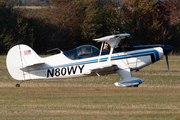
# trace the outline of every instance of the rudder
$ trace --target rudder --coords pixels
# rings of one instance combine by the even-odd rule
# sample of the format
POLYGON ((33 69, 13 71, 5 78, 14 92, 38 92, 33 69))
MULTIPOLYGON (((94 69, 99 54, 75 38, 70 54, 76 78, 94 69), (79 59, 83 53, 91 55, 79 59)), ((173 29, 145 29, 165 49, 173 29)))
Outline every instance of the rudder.
POLYGON ((22 45, 17 45, 11 48, 8 53, 7 56, 6 60, 7 68, 10 74, 14 79, 19 80, 26 80, 31 79, 30 74, 29 76, 28 68, 26 67, 41 63, 44 63, 40 60, 42 59, 37 55, 33 49, 26 45, 20 44, 22 45))

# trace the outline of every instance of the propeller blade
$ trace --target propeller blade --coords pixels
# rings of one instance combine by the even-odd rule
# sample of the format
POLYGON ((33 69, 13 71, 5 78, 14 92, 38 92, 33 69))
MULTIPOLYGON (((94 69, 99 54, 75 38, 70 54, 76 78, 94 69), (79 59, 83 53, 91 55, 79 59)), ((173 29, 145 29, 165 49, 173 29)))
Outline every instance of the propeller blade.
POLYGON ((163 39, 163 45, 166 45, 165 35, 164 34, 164 29, 162 25, 162 29, 163 39))
POLYGON ((166 55, 166 61, 168 69, 169 74, 170 72, 168 59, 168 56, 166 52, 165 57, 166 55))

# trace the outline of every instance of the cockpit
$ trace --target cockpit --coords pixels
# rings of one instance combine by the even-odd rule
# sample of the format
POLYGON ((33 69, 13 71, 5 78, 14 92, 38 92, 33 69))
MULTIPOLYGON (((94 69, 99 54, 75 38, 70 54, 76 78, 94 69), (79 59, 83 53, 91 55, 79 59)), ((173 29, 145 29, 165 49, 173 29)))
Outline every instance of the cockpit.
POLYGON ((71 50, 64 52, 64 55, 70 59, 74 59, 72 60, 76 59, 89 58, 87 57, 97 56, 99 53, 99 49, 96 47, 92 45, 83 45, 81 46, 80 46, 72 50, 71 50))
MULTIPOLYGON (((100 50, 96 47, 92 45, 82 45, 78 47, 72 50, 71 50, 64 52, 64 55, 70 59, 74 60, 79 59, 87 58, 101 55, 105 55, 109 54, 110 51, 108 51, 104 49, 103 49, 101 54, 100 55, 100 50)), ((126 36, 126 39, 122 39, 118 46, 115 49, 114 47, 113 53, 123 52, 128 51, 139 49, 141 48, 134 46, 133 46, 129 39, 128 40, 126 36)))

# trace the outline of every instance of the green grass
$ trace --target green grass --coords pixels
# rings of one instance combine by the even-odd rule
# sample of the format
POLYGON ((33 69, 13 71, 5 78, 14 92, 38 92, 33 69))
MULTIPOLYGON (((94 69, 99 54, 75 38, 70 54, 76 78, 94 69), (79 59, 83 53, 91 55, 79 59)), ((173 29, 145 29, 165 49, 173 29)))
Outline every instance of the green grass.
POLYGON ((61 118, 72 119, 89 119, 93 118, 102 119, 155 119, 174 119, 178 116, 179 112, 179 101, 180 97, 179 88, 144 88, 133 88, 111 87, 40 87, 42 88, 34 87, 24 87, 20 88, 0 88, 1 94, 0 112, 3 119, 9 118, 26 119, 31 118, 38 119, 39 117, 42 119, 46 119, 50 118, 53 119, 57 117, 57 119, 61 118))
POLYGON ((79 119, 88 120, 92 119, 103 120, 115 119, 140 120, 144 119, 145 120, 167 120, 180 120, 180 56, 170 56, 169 59, 171 73, 169 74, 167 71, 167 66, 165 60, 155 63, 149 66, 144 68, 138 72, 132 72, 132 76, 141 78, 145 80, 138 88, 128 87, 118 87, 114 86, 115 82, 122 80, 122 77, 116 74, 98 77, 97 76, 80 78, 66 79, 39 80, 29 81, 22 83, 20 88, 16 88, 15 85, 18 81, 16 81, 8 74, 5 62, 6 56, 0 56, 0 115, 0 119, 4 120, 5 119, 9 120, 13 119, 44 119, 64 119, 79 119))

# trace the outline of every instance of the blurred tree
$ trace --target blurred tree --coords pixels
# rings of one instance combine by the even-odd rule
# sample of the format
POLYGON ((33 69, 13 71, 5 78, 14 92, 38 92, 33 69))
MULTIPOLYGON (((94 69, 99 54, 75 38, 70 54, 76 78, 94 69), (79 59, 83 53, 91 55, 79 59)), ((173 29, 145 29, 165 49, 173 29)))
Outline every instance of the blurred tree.
POLYGON ((117 9, 117 4, 108 0, 104 0, 103 4, 97 0, 91 0, 87 1, 81 0, 68 0, 66 1, 51 1, 52 5, 48 6, 48 9, 41 11, 40 11, 38 16, 46 21, 46 23, 50 23, 58 27, 58 30, 54 35, 57 41, 57 47, 59 47, 63 50, 71 49, 79 45, 86 44, 92 44, 92 39, 106 35, 118 33, 120 33, 121 24, 120 19, 120 14, 118 10, 117 9))
POLYGON ((117 5, 115 1, 115 3, 107 0, 107 1, 104 0, 103 4, 101 0, 101 2, 102 3, 98 4, 99 1, 93 0, 95 1, 87 3, 88 5, 86 8, 85 12, 86 16, 82 25, 82 34, 84 38, 84 39, 91 40, 91 39, 100 37, 112 34, 117 34, 121 32, 121 21, 120 16, 121 18, 119 11, 117 11, 118 6, 117 5))
POLYGON ((178 52, 179 52, 180 41, 179 40, 180 32, 179 28, 180 10, 180 0, 175 0, 167 1, 169 0, 160 1, 150 0, 146 1, 142 0, 124 0, 124 5, 120 7, 118 2, 109 0, 90 0, 86 1, 82 0, 52 0, 50 5, 45 6, 38 10, 14 9, 12 5, 6 3, 1 0, 0 5, 0 22, 1 26, 0 31, 0 54, 5 53, 9 50, 9 48, 17 44, 25 44, 29 45, 39 53, 44 53, 45 50, 51 49, 57 47, 64 51, 71 49, 83 44, 96 44, 92 39, 112 34, 117 34, 126 32, 131 34, 134 44, 150 44, 163 43, 163 33, 167 44, 170 44, 176 47, 178 52))
POLYGON ((173 45, 175 48, 174 52, 177 53, 179 53, 180 51, 180 39, 179 41, 180 35, 180 0, 165 0, 162 2, 159 1, 159 4, 170 11, 170 17, 168 18, 170 22, 168 25, 166 22, 164 23, 166 27, 166 29, 168 29, 166 33, 165 31, 166 39, 166 43, 169 44, 173 45))
POLYGON ((157 20, 157 16, 156 12, 157 12, 156 6, 153 6, 157 3, 156 2, 155 0, 146 1, 142 0, 125 0, 122 2, 126 3, 122 6, 121 10, 125 13, 123 13, 124 23, 124 29, 128 31, 132 35, 136 42, 134 43, 137 44, 150 44, 155 43, 156 39, 157 41, 159 40, 158 36, 162 34, 160 34, 161 30, 161 27, 160 27, 162 23, 157 20))
POLYGON ((0 5, 0 25, 1 23, 0 32, 0 53, 6 53, 9 48, 17 44, 27 43, 25 44, 32 46, 33 46, 34 36, 34 34, 32 26, 29 26, 27 19, 24 19, 20 14, 20 13, 13 11, 13 10, 12 6, 4 2, 1 2, 0 5))
POLYGON ((172 41, 171 36, 173 35, 171 31, 172 24, 171 23, 171 16, 174 10, 171 10, 178 7, 173 7, 173 4, 175 4, 179 3, 175 0, 169 1, 168 0, 160 1, 151 0, 147 1, 141 0, 124 0, 123 2, 125 3, 121 9, 123 12, 124 25, 124 29, 131 33, 136 44, 164 44, 168 43, 172 45, 170 41, 172 41), (163 35, 165 36, 165 40, 163 40, 163 35))

